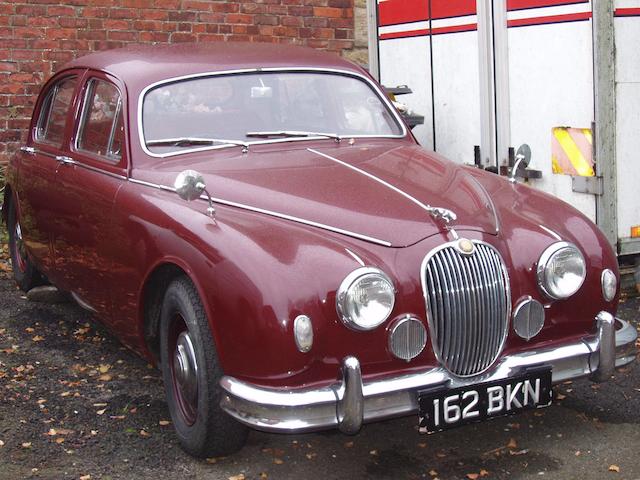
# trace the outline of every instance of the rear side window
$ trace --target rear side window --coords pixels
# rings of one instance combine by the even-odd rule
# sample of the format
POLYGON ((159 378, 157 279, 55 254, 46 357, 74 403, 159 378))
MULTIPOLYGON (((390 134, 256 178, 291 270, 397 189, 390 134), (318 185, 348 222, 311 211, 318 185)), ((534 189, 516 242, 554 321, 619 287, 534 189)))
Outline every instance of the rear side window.
POLYGON ((116 86, 104 80, 92 79, 89 83, 86 93, 84 108, 76 144, 77 149, 103 157, 109 160, 116 161, 121 158, 122 134, 123 130, 120 93, 116 86))
POLYGON ((36 134, 36 140, 61 146, 64 134, 67 116, 70 107, 72 103, 73 95, 77 81, 77 77, 73 76, 62 79, 51 88, 47 94, 43 103, 37 125, 36 134))

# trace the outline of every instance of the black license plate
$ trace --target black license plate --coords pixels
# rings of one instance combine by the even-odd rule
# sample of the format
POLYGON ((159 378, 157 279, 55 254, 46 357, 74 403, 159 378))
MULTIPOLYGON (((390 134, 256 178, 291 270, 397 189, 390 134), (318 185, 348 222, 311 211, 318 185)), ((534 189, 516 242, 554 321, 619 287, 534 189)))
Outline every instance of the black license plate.
POLYGON ((552 397, 551 369, 531 371, 522 375, 498 381, 484 383, 446 390, 426 391, 419 393, 419 425, 421 433, 433 433, 469 423, 482 421, 490 418, 512 414, 529 409, 551 405, 552 397))

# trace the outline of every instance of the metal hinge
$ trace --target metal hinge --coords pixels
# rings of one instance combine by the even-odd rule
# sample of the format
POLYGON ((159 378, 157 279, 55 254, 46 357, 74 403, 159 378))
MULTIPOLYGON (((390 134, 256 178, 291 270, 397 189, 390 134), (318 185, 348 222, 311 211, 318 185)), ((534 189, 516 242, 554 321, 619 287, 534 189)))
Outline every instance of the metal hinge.
POLYGON ((584 193, 602 196, 604 191, 603 178, 600 176, 572 176, 572 191, 580 193, 584 193))

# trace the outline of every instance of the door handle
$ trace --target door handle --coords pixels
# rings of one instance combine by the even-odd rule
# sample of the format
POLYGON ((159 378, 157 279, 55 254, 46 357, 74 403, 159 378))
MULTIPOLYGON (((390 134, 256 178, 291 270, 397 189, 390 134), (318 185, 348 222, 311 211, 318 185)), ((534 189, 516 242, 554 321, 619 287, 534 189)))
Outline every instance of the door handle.
POLYGON ((75 162, 72 158, 67 156, 62 155, 60 156, 56 156, 55 159, 62 164, 71 165, 75 164, 75 162))
POLYGON ((21 151, 31 155, 34 155, 36 152, 35 148, 26 146, 22 146, 20 149, 21 151))

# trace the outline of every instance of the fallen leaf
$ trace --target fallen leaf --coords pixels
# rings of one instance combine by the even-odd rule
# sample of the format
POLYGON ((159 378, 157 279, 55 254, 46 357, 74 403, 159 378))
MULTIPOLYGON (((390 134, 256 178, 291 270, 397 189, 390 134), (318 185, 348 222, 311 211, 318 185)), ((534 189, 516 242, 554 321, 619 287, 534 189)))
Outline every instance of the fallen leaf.
POLYGON ((118 420, 122 420, 126 418, 126 416, 124 415, 118 415, 114 416, 110 416, 110 419, 118 420))
POLYGON ((152 435, 143 429, 141 430, 140 430, 139 434, 141 435, 139 436, 145 437, 149 437, 152 435))
POLYGON ((581 451, 576 451, 575 454, 575 456, 579 456, 581 455, 581 451))
POLYGON ((432 469, 428 472, 429 474, 429 475, 433 477, 437 477, 438 476, 438 472, 436 470, 432 469))
POLYGON ((36 342, 40 342, 44 340, 44 337, 39 335, 35 335, 37 336, 32 337, 32 341, 36 342))
POLYGON ((206 458, 206 462, 210 464, 214 464, 217 463, 217 458, 212 457, 210 458, 206 458))
POLYGON ((26 449, 31 448, 32 444, 31 442, 25 442, 21 444, 22 447, 26 449))
POLYGON ((480 475, 481 477, 485 477, 489 475, 489 472, 487 470, 483 469, 480 470, 480 475))
POLYGON ((99 367, 99 372, 103 374, 108 372, 110 370, 111 366, 112 365, 105 364, 101 364, 99 367))
POLYGON ((61 444, 64 443, 65 439, 64 437, 59 437, 55 439, 55 441, 57 444, 61 444))
POLYGON ((560 394, 562 393, 557 393, 556 395, 556 399, 558 400, 562 400, 566 398, 566 395, 560 394))
POLYGON ((352 441, 347 441, 349 442, 345 442, 344 445, 345 448, 352 448, 354 446, 354 442, 352 441))
POLYGON ((105 403, 94 403, 93 406, 96 407, 105 407, 109 404, 105 403))
POLYGON ((31 327, 27 327, 26 329, 25 327, 25 332, 30 333, 34 333, 35 331, 35 329, 31 327))
POLYGON ((89 475, 83 475, 79 477, 79 480, 89 480, 91 479, 91 475, 87 474, 89 475))
POLYGON ((466 476, 469 480, 477 480, 480 476, 480 474, 476 473, 467 473, 466 476))
POLYGON ((112 376, 109 374, 103 374, 98 377, 99 382, 100 381, 107 382, 112 380, 112 376))
POLYGON ((266 479, 268 478, 268 474, 265 472, 261 472, 259 476, 260 479, 266 479))
POLYGON ((103 415, 105 413, 106 409, 102 409, 95 412, 97 413, 95 414, 99 415, 103 415))
POLYGON ((71 395, 71 392, 70 391, 66 391, 60 394, 61 397, 66 397, 71 395))
POLYGON ((273 461, 274 464, 279 465, 283 464, 285 462, 282 459, 278 458, 274 458, 273 461))
POLYGON ((246 478, 244 474, 240 473, 240 474, 228 477, 228 480, 245 480, 245 478, 246 478))
POLYGON ((425 448, 427 447, 427 443, 421 442, 423 443, 418 443, 417 447, 418 446, 420 448, 425 448))
POLYGON ((437 452, 436 455, 436 457, 441 458, 445 458, 447 455, 443 452, 437 452))
POLYGON ((0 440, 0 447, 4 446, 5 445, 4 441, 0 440))
POLYGON ((509 451, 510 455, 514 456, 518 456, 526 454, 530 450, 526 449, 521 449, 523 450, 511 450, 509 451))
POLYGON ((55 436, 57 435, 57 431, 54 429, 52 428, 45 434, 51 436, 55 436))
POLYGON ((159 423, 160 426, 165 426, 170 425, 171 422, 167 420, 160 420, 159 423))
POLYGON ((513 449, 517 448, 517 443, 515 439, 513 438, 511 438, 507 445, 507 448, 511 448, 513 449))
POLYGON ((375 450, 372 450, 368 453, 371 455, 377 456, 378 455, 378 451, 374 449, 375 450))
POLYGON ((620 471, 620 467, 614 464, 611 464, 608 469, 610 472, 614 472, 619 473, 620 471))
POLYGON ((313 452, 314 453, 307 453, 306 456, 307 459, 311 460, 317 456, 317 453, 313 452))

